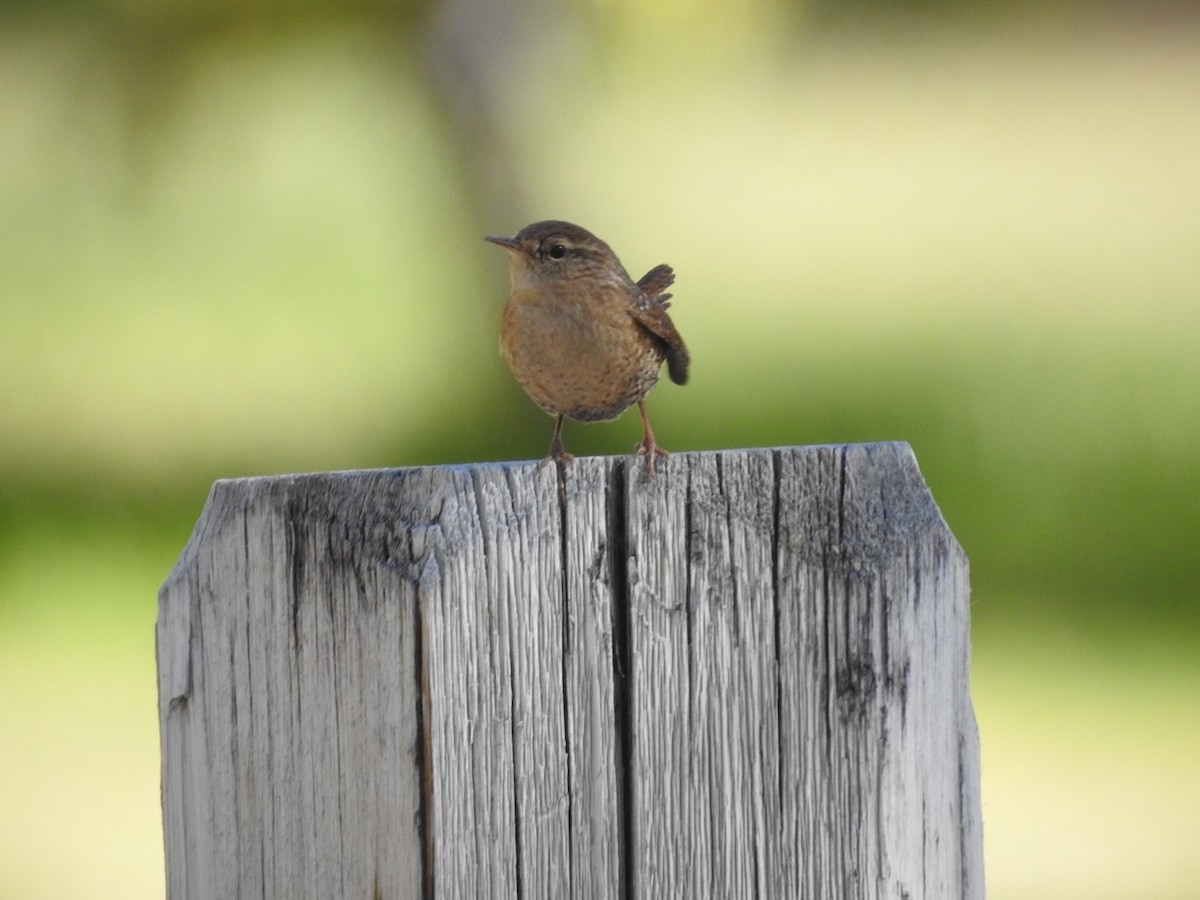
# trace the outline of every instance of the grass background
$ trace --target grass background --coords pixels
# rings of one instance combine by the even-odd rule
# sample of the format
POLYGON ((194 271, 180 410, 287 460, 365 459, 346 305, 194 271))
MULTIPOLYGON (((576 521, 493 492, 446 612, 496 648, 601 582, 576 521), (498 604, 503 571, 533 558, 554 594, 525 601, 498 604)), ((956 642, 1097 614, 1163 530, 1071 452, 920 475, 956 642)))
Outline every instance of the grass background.
MULTIPOLYGON (((1200 19, 1173 4, 958 7, 941 4, 528 4, 500 13, 462 1, 427 5, 352 5, 337 14, 281 3, 254 11, 220 3, 203 12, 145 6, 5 8, 0 41, 0 659, 0 897, 154 897, 163 894, 153 642, 155 596, 218 476, 540 456, 551 427, 508 376, 494 346, 507 263, 479 237, 552 216, 580 222, 611 242, 635 276, 664 260, 678 272, 674 314, 696 360, 692 384, 660 387, 649 401, 660 440, 673 449, 907 439, 973 567, 973 692, 982 735, 986 866, 990 898, 1184 898, 1200 883, 1193 811, 1200 803, 1200 552, 1200 19)), ((567 430, 574 453, 623 453, 638 431, 631 420, 567 430)))

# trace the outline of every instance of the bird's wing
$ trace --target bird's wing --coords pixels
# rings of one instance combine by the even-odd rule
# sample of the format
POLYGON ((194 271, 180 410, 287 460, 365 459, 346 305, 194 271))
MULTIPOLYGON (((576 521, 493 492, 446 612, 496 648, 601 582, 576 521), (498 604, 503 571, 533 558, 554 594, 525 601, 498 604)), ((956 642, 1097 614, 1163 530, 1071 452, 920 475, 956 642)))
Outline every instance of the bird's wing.
POLYGON ((668 265, 658 265, 637 282, 642 292, 631 308, 631 315, 643 328, 660 341, 664 351, 671 380, 681 386, 687 382, 690 357, 682 338, 675 327, 667 311, 669 295, 661 292, 674 281, 674 273, 668 265))

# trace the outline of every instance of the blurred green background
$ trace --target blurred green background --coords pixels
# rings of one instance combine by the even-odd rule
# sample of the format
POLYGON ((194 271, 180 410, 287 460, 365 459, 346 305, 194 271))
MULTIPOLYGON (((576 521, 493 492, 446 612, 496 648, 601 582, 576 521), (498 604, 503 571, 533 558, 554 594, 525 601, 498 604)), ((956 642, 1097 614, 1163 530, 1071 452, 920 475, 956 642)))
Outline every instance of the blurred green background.
MULTIPOLYGON (((694 355, 694 379, 684 390, 664 382, 649 401, 659 439, 672 450, 907 439, 973 566, 973 691, 982 735, 986 870, 992 900, 1194 898, 1200 874, 1195 811, 1200 802, 1200 25, 1194 4, 686 1, 492 4, 486 0, 166 4, 125 0, 107 3, 6 3, 0 12, 0 898, 151 898, 163 895, 153 634, 157 589, 186 541, 213 479, 234 475, 540 457, 552 423, 521 394, 496 352, 497 317, 508 286, 506 258, 479 238, 553 216, 579 222, 610 241, 635 276, 662 261, 678 271, 673 314, 694 355)), ((640 433, 632 413, 617 423, 566 429, 574 453, 624 453, 640 433)))

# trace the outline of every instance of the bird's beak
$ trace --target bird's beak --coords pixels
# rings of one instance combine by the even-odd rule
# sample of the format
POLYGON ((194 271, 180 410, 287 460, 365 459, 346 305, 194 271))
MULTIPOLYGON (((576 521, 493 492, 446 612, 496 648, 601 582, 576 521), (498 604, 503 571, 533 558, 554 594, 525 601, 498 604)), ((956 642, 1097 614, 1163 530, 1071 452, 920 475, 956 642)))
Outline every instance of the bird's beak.
POLYGON ((496 236, 486 236, 484 240, 502 247, 512 253, 525 253, 524 248, 519 244, 515 238, 496 236))

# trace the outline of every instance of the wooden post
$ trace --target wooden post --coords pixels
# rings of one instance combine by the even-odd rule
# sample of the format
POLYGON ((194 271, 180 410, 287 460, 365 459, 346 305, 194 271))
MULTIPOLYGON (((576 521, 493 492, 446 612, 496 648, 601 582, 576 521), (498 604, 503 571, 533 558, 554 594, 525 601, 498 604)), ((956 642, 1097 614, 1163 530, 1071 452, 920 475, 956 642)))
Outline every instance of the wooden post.
POLYGON ((675 454, 652 477, 633 459, 583 458, 561 469, 526 462, 218 481, 183 556, 160 592, 158 645, 167 881, 171 898, 895 898, 983 898, 978 742, 968 691, 967 560, 937 510, 906 444, 675 454))

